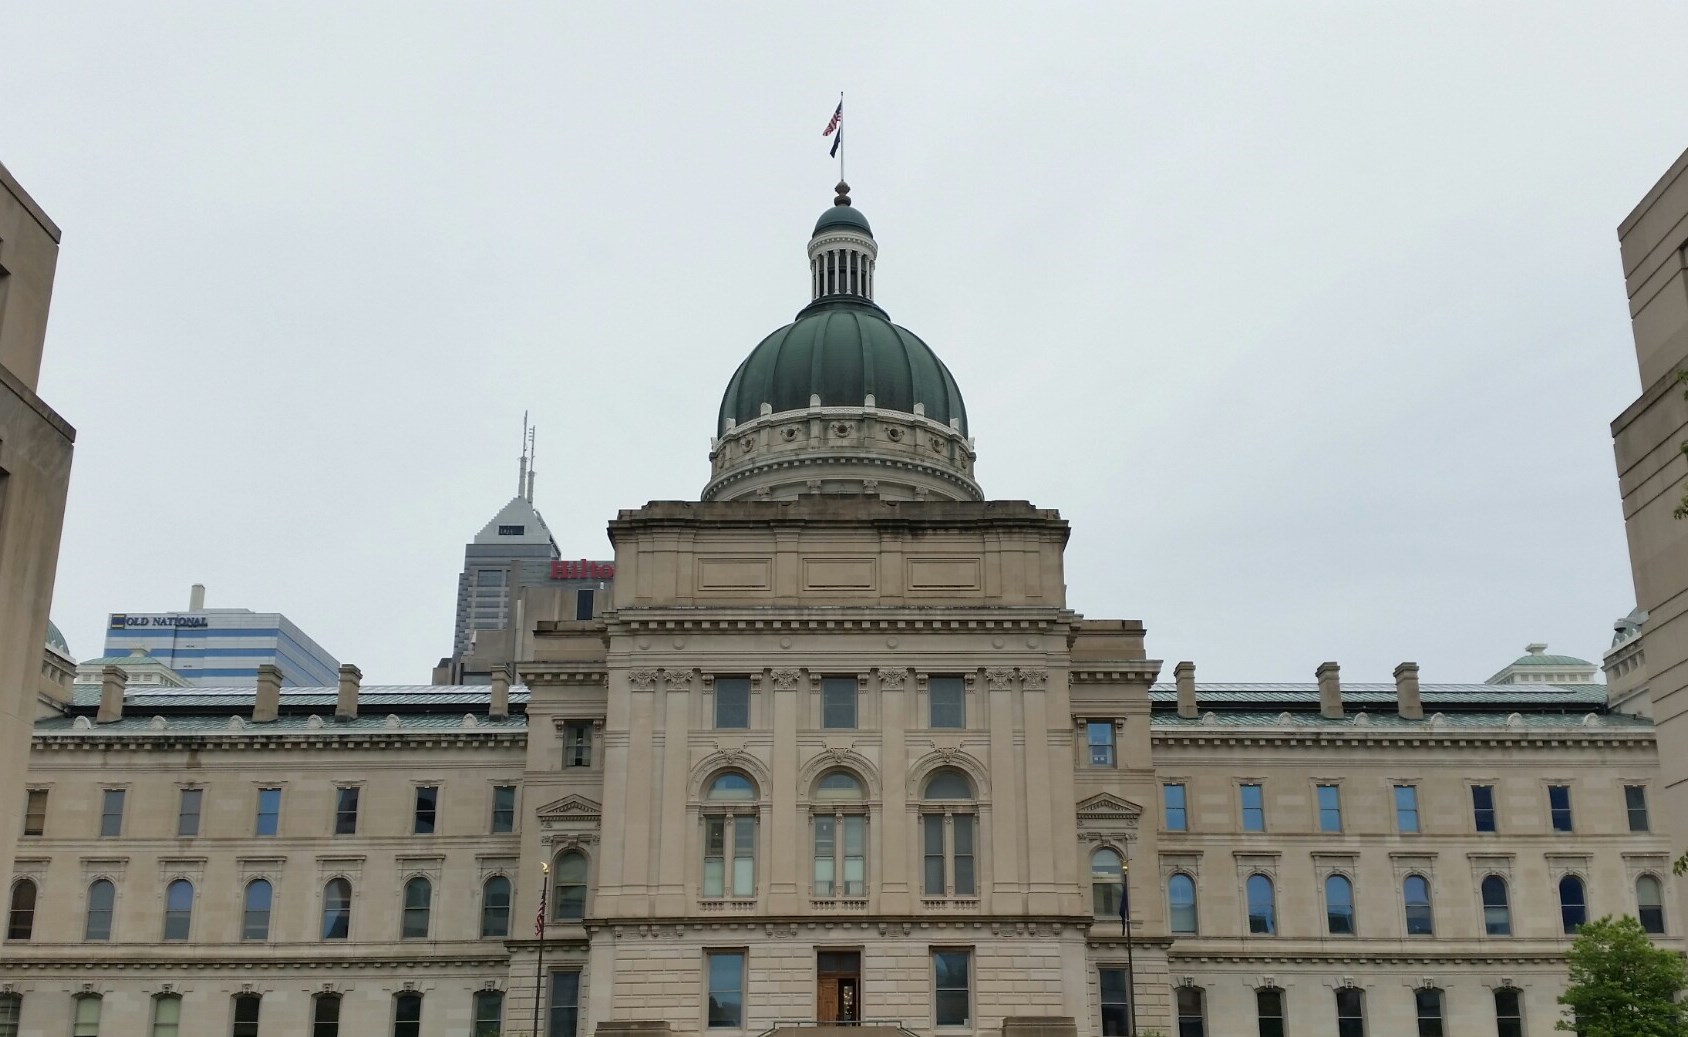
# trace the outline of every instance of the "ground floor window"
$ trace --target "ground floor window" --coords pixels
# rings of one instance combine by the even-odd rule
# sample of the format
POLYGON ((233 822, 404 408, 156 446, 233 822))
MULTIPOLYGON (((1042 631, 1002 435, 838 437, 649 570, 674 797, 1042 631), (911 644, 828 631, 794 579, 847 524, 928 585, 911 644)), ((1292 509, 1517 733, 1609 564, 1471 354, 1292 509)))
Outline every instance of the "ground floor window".
POLYGON ((1099 976, 1102 1033, 1103 1037, 1124 1037, 1130 1033, 1129 1017, 1130 1013, 1130 986, 1128 970, 1118 967, 1100 967, 1099 976))
POLYGON ((1365 1037, 1364 1008, 1364 993, 1355 987, 1338 988, 1335 992, 1338 1037, 1365 1037))
POLYGON ((937 1026, 968 1026, 970 1022, 970 976, 971 952, 963 948, 932 951, 934 982, 934 1019, 937 1026))
POLYGON ((1494 992, 1497 1037, 1524 1037, 1521 991, 1510 988, 1498 988, 1494 992))
POLYGON ((1285 1037, 1284 995, 1282 990, 1274 988, 1264 988, 1256 991, 1258 1029, 1259 1037, 1285 1037))
POLYGON ((1205 1037, 1205 999, 1203 989, 1196 987, 1179 987, 1176 991, 1175 1000, 1177 1016, 1177 1037, 1205 1037))
POLYGON ((577 1030, 580 975, 579 971, 559 971, 551 974, 549 1012, 547 1037, 575 1037, 577 1030))
POLYGON ((1414 992, 1419 1037, 1444 1037, 1442 991, 1435 989, 1421 989, 1414 992))
POLYGON ((711 1028, 742 1028, 744 1024, 745 953, 741 950, 706 951, 707 993, 707 1025, 711 1028))
POLYGON ((494 990, 481 990, 474 993, 473 1006, 473 1037, 500 1037, 502 1030, 502 1021, 504 1002, 504 993, 494 990))

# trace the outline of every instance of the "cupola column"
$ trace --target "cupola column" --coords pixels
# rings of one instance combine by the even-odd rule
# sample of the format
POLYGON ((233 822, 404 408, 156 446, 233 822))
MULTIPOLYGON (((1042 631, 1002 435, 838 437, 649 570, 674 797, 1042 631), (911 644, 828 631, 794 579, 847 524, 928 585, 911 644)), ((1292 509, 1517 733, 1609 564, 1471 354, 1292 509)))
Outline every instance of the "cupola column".
POLYGON ((851 296, 872 301, 874 294, 875 270, 877 247, 865 220, 855 216, 848 194, 848 185, 840 183, 834 209, 849 214, 846 218, 819 225, 809 247, 812 277, 811 302, 833 296, 851 296))

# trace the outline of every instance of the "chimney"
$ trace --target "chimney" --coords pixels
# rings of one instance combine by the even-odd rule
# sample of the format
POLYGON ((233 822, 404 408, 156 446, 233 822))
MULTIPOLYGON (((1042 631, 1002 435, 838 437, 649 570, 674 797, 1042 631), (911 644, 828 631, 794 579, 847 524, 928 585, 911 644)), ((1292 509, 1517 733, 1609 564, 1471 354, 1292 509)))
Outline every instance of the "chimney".
POLYGON ((358 696, 362 677, 361 670, 355 665, 349 663, 340 665, 339 672, 338 694, 334 718, 338 722, 346 722, 356 718, 358 711, 358 696))
POLYGON ((1339 665, 1332 660, 1319 664, 1316 672, 1319 690, 1321 715, 1328 719, 1342 719, 1344 714, 1339 676, 1339 665))
POLYGON ((107 664, 102 669, 100 701, 96 718, 97 723, 104 724, 114 723, 122 719, 127 678, 127 672, 114 664, 107 664))
POLYGON ((266 723, 275 721, 278 717, 280 692, 282 681, 282 674, 280 668, 272 664, 262 664, 257 667, 257 685, 252 716, 252 723, 266 723))
POLYGON ((497 665, 492 672, 488 714, 491 719, 502 720, 509 716, 509 697, 510 679, 508 669, 505 665, 497 665))
POLYGON ((1396 682, 1399 715, 1403 718, 1416 720, 1423 719, 1424 715, 1419 683, 1419 665, 1414 662, 1403 662, 1392 671, 1396 682))
POLYGON ((202 584, 196 583, 191 586, 190 596, 189 611, 194 612, 204 610, 205 586, 202 584))
POLYGON ((1196 718, 1199 714, 1197 703, 1195 685, 1195 664, 1191 661, 1180 661, 1174 669, 1177 691, 1177 714, 1183 718, 1196 718))

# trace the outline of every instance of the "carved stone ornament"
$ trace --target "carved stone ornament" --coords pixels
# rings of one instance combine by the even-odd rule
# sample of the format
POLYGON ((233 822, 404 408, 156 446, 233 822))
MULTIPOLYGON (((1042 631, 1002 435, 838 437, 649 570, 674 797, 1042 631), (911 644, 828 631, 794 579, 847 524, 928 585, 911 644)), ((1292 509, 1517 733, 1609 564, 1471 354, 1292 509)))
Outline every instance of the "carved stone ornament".
POLYGON ((754 450, 755 444, 754 438, 750 436, 740 437, 738 441, 741 452, 748 453, 754 450))
POLYGON ((838 438, 845 438, 851 435, 854 430, 854 426, 850 423, 846 422, 834 422, 831 427, 833 435, 838 438))
POLYGON ((692 680, 692 674, 688 671, 679 671, 671 670, 664 673, 664 681, 668 691, 673 692, 688 690, 692 680))
POLYGON ((1014 676, 1014 670, 1007 668, 998 667, 986 670, 985 675, 987 689, 992 691, 1009 690, 1014 676))
POLYGON ((791 442, 795 440, 798 434, 799 430, 796 426, 787 426, 780 429, 780 434, 783 440, 787 442, 791 442))
POLYGON ((903 439, 904 431, 899 427, 892 426, 885 429, 885 434, 888 439, 893 442, 899 442, 903 439))
POLYGON ((839 747, 830 747, 825 751, 829 758, 835 763, 841 764, 850 756, 849 751, 839 747))
POLYGON ((957 749, 953 747, 938 747, 936 751, 938 755, 946 765, 951 764, 958 753, 957 749))
POLYGON ((776 669, 771 671, 770 676, 773 688, 777 691, 788 691, 795 690, 801 677, 801 671, 794 669, 776 669))
POLYGON ((658 674, 654 669, 637 669, 629 672, 628 679, 634 690, 641 691, 650 691, 654 689, 658 674))
POLYGON ((1048 682, 1048 671, 1044 669, 1027 669, 1020 671, 1024 690, 1045 690, 1048 682))
POLYGON ((897 690, 903 687, 907 677, 907 672, 904 668, 880 670, 879 678, 881 687, 890 690, 897 690))

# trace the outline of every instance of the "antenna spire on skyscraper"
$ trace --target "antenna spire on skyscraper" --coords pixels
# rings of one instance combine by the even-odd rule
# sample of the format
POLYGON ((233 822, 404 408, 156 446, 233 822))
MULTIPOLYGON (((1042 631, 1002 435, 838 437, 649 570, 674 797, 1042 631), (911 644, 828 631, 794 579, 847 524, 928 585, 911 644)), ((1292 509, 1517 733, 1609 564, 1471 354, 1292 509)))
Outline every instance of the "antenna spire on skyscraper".
POLYGON ((528 446, 529 464, 526 485, 526 499, 531 504, 533 499, 534 483, 536 475, 537 460, 536 441, 536 425, 528 428, 528 446))
POLYGON ((528 448, 530 440, 528 418, 528 412, 524 409, 522 439, 522 450, 519 465, 518 490, 517 497, 527 496, 529 483, 528 472, 528 448))

